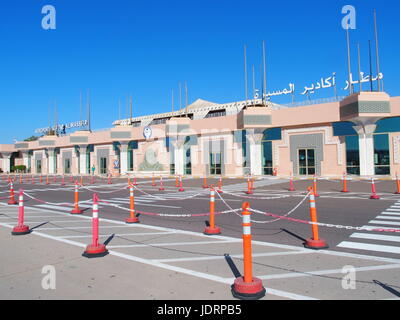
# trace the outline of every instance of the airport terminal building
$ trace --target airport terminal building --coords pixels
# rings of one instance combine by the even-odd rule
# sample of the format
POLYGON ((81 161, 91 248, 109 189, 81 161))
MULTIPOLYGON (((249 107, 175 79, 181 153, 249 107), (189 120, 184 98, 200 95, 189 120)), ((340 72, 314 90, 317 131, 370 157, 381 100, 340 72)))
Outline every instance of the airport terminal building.
POLYGON ((24 165, 31 174, 59 174, 72 175, 101 174, 140 176, 165 176, 176 175, 241 177, 250 174, 257 176, 313 176, 336 177, 346 173, 365 177, 377 175, 393 176, 400 171, 400 97, 392 97, 382 92, 359 92, 338 101, 292 107, 254 100, 221 104, 200 100, 181 110, 115 121, 110 129, 98 131, 77 131, 65 136, 45 135, 36 141, 18 142, 13 145, 0 145, 0 167, 3 172, 10 172, 14 165, 24 165))

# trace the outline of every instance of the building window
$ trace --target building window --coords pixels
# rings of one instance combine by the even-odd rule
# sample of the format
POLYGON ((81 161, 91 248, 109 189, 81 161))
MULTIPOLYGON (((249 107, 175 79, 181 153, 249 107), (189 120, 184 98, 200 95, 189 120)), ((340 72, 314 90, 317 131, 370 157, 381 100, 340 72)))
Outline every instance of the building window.
POLYGON ((360 175, 360 167, 359 146, 359 137, 357 136, 347 136, 345 137, 346 149, 346 168, 347 174, 358 175, 360 175))
POLYGON ((211 111, 204 117, 206 118, 219 117, 226 116, 226 110, 217 110, 215 111, 211 111))
POLYGON ((281 132, 281 128, 269 128, 271 129, 266 129, 264 132, 262 143, 262 166, 263 174, 266 175, 273 175, 273 158, 272 145, 272 141, 276 140, 280 140, 282 139, 281 132))
POLYGON ((272 142, 270 141, 263 141, 262 144, 262 166, 263 174, 266 175, 273 175, 273 168, 272 149, 272 142))
POLYGON ((153 119, 149 125, 165 124, 167 120, 171 119, 169 118, 162 118, 160 119, 153 119))
POLYGON ((170 173, 171 175, 175 175, 175 149, 169 138, 168 144, 169 142, 169 146, 168 148, 169 152, 170 168, 170 173))
POLYGON ((186 151, 185 155, 185 174, 190 175, 192 174, 191 157, 191 150, 190 145, 189 147, 186 151))
POLYGON ((90 174, 91 166, 91 152, 93 148, 93 145, 89 145, 86 149, 86 174, 90 174))
POLYGON ((390 175, 390 161, 389 138, 389 134, 375 134, 374 137, 374 155, 375 175, 390 175))
POLYGON ((190 143, 190 137, 186 137, 184 145, 185 145, 185 174, 190 175, 192 174, 191 159, 191 147, 189 141, 190 143))
POLYGON ((127 154, 128 158, 128 171, 133 171, 134 169, 134 149, 136 149, 138 148, 138 144, 137 141, 130 141, 128 145, 128 150, 127 154))
POLYGON ((71 172, 71 162, 70 158, 66 158, 65 160, 64 158, 64 173, 66 174, 70 174, 71 172))
POLYGON ((242 154, 243 164, 243 168, 247 168, 248 167, 247 154, 247 143, 246 134, 246 130, 243 130, 242 133, 242 154))
POLYGON ((222 171, 222 158, 221 153, 210 152, 210 174, 213 175, 221 175, 222 171))

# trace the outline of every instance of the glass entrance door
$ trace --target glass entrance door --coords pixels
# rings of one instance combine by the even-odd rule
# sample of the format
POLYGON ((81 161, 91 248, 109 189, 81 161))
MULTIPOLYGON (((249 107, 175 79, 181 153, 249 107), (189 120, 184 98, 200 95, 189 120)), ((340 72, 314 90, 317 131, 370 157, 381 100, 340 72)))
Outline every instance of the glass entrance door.
POLYGON ((41 174, 42 172, 42 162, 41 160, 37 160, 36 163, 36 172, 37 174, 41 174))
POLYGON ((70 174, 71 172, 71 162, 69 158, 67 159, 65 159, 64 162, 64 173, 66 174, 70 174))
POLYGON ((213 175, 221 175, 221 168, 222 168, 221 164, 222 160, 221 162, 222 156, 221 158, 221 153, 210 153, 210 174, 213 175))
POLYGON ((103 157, 101 157, 100 160, 100 174, 106 174, 107 172, 107 158, 103 157))
POLYGON ((299 149, 298 152, 298 161, 299 175, 313 175, 316 173, 315 162, 315 149, 299 149))

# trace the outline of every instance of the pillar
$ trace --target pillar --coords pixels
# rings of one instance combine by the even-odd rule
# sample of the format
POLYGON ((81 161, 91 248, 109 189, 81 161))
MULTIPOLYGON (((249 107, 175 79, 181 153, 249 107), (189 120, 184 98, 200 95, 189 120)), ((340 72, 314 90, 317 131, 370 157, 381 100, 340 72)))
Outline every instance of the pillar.
POLYGON ((178 175, 184 175, 184 165, 185 167, 184 160, 184 140, 178 140, 173 142, 172 142, 174 146, 175 169, 175 174, 178 175))
POLYGON ((23 164, 26 168, 27 173, 28 172, 31 166, 29 156, 29 151, 23 151, 22 154, 23 160, 23 164))
POLYGON ((2 156, 2 164, 3 172, 6 173, 11 171, 11 153, 4 153, 3 151, 2 156))
POLYGON ((251 130, 247 130, 246 134, 248 138, 248 140, 250 144, 249 148, 250 154, 249 158, 250 160, 250 173, 253 175, 257 176, 261 176, 262 174, 262 146, 263 132, 263 128, 262 131, 258 129, 249 129, 251 130))
POLYGON ((361 125, 352 127, 358 132, 359 140, 359 146, 360 168, 360 176, 372 176, 375 174, 374 159, 374 143, 373 134, 376 129, 376 124, 369 124, 367 125, 361 125))
POLYGON ((53 148, 49 148, 47 151, 47 158, 48 164, 47 168, 48 172, 46 173, 51 174, 55 174, 55 158, 56 160, 55 149, 53 148))
POLYGON ((128 151, 129 141, 122 141, 124 142, 120 142, 120 171, 121 175, 123 175, 127 174, 128 168, 128 151))
POLYGON ((87 169, 87 151, 88 145, 79 145, 79 166, 79 174, 88 174, 87 169))

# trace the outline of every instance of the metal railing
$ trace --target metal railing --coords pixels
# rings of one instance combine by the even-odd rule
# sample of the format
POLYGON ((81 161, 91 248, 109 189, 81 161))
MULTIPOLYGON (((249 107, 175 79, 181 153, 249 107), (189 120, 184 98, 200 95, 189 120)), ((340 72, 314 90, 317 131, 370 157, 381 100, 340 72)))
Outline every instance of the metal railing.
POLYGON ((308 100, 286 104, 280 104, 283 106, 290 107, 294 107, 312 105, 321 104, 334 102, 338 102, 342 101, 345 97, 346 96, 339 96, 337 97, 323 98, 312 100, 308 100))

